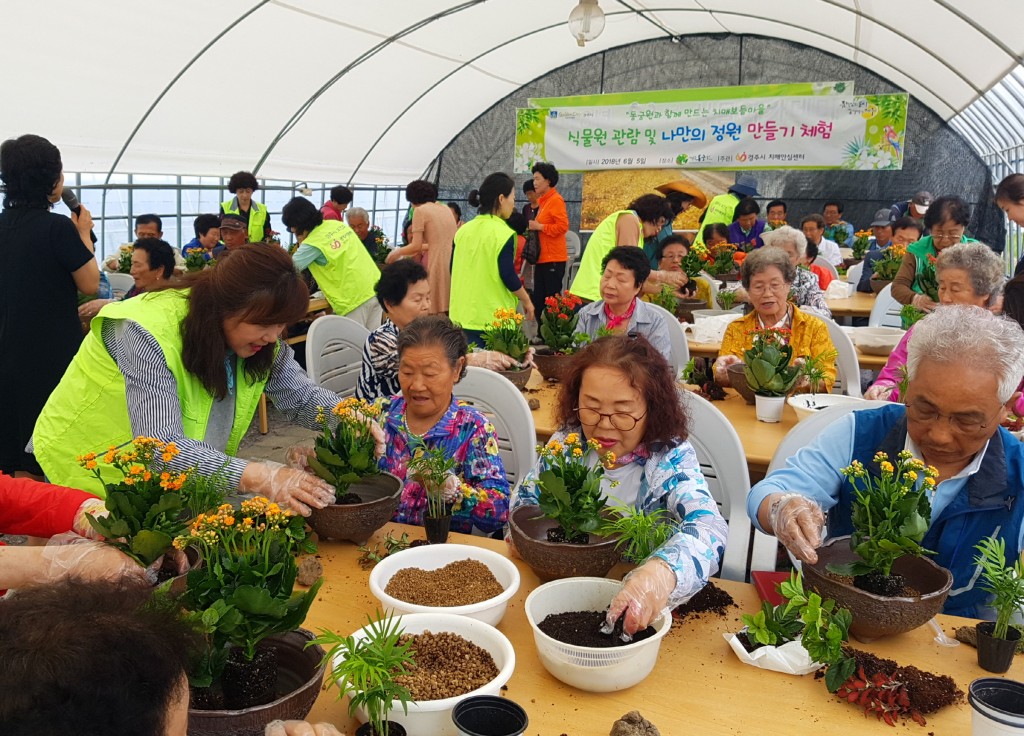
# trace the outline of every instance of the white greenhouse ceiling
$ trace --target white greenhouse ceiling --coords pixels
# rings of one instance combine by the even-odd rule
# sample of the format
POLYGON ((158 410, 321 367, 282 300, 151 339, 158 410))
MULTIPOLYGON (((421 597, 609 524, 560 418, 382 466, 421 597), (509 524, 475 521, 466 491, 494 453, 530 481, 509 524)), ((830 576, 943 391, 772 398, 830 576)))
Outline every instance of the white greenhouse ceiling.
POLYGON ((1024 54, 1024 0, 599 0, 608 20, 602 36, 580 49, 565 25, 575 0, 193 0, 14 3, 2 3, 6 40, 0 48, 0 66, 5 69, 0 138, 35 131, 59 145, 68 171, 218 176, 246 168, 268 178, 400 185, 421 175, 440 150, 463 128, 494 103, 546 72, 598 52, 644 40, 703 33, 756 34, 813 46, 866 67, 904 89, 958 129, 982 154, 1024 142, 1024 77, 1017 71, 1024 54))

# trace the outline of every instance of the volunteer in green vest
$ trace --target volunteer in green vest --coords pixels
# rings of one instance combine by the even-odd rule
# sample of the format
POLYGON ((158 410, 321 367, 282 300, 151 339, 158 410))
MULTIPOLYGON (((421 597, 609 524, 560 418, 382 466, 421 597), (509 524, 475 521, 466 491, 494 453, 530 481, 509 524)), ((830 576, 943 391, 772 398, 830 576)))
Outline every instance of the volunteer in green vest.
MULTIPOLYGON (((740 175, 737 179, 736 183, 731 186, 725 194, 717 195, 711 200, 700 221, 703 226, 716 223, 722 223, 729 227, 735 220, 735 210, 740 200, 746 197, 758 197, 756 178, 749 175, 740 175)), ((704 244, 699 230, 694 244, 704 244)))
POLYGON ((923 292, 918 280, 927 267, 934 272, 933 262, 942 249, 958 243, 972 243, 977 241, 964 235, 970 218, 970 206, 962 199, 955 196, 944 196, 934 200, 925 213, 924 225, 929 234, 909 246, 891 288, 891 296, 900 303, 905 305, 910 304, 927 313, 939 305, 923 292))
POLYGON ((470 205, 478 209, 478 215, 457 230, 454 241, 451 294, 449 308, 450 320, 462 327, 470 344, 485 347, 480 333, 493 321, 495 311, 500 308, 515 309, 518 298, 527 321, 534 320, 534 309, 529 294, 515 270, 514 262, 517 236, 505 221, 515 209, 515 181, 505 173, 495 172, 486 177, 480 188, 470 192, 468 199, 470 205))
POLYGON ((206 477, 220 472, 231 490, 262 495, 304 514, 333 502, 334 489, 312 475, 272 462, 247 461, 234 457, 264 391, 290 420, 316 430, 318 407, 332 407, 340 400, 336 394, 313 384, 294 360, 292 349, 279 340, 283 327, 306 316, 309 293, 284 249, 251 243, 235 250, 214 268, 187 275, 171 287, 105 306, 93 320, 82 346, 44 407, 35 426, 31 448, 50 482, 102 494, 103 490, 93 474, 79 466, 76 457, 95 451, 105 482, 114 482, 120 474, 102 463, 104 453, 141 435, 175 443, 180 453, 168 464, 177 471, 195 467, 206 477))
POLYGON ((342 221, 324 220, 321 213, 312 202, 302 197, 295 197, 285 205, 282 211, 282 221, 300 244, 293 256, 293 263, 298 271, 309 269, 335 314, 348 317, 372 331, 380 327, 382 320, 382 309, 376 297, 374 288, 380 276, 380 270, 354 230, 342 221))
POLYGON ((248 240, 253 243, 262 242, 277 234, 271 227, 270 218, 267 208, 264 204, 253 201, 252 197, 254 192, 260 188, 255 176, 251 172, 240 171, 232 175, 228 184, 228 191, 235 195, 233 199, 220 203, 223 214, 234 214, 242 216, 246 221, 248 228, 248 240))
MULTIPOLYGON (((632 201, 627 209, 611 213, 597 226, 586 243, 578 271, 569 289, 572 294, 588 301, 601 300, 600 283, 604 270, 602 263, 610 251, 617 246, 630 246, 643 247, 644 239, 656 236, 673 213, 666 198, 656 194, 645 194, 632 201)), ((688 282, 685 272, 669 272, 652 270, 643 288, 643 294, 657 293, 664 283, 680 288, 688 282)))

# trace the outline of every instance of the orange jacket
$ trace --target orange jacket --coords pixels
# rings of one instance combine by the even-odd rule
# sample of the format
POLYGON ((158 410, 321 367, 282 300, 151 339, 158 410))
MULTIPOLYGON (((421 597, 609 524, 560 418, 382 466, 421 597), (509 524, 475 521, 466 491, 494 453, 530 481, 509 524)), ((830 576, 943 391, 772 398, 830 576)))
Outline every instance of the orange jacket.
POLYGON ((567 258, 566 234, 569 228, 569 221, 565 201, 555 188, 551 188, 537 200, 539 209, 535 219, 545 228, 539 232, 540 255, 537 263, 552 263, 565 262, 567 258))

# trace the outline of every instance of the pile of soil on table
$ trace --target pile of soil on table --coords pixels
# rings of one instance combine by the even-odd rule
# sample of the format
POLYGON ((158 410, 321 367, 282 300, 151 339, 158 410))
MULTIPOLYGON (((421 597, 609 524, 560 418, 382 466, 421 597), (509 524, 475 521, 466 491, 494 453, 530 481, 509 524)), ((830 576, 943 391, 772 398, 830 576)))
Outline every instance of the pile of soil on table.
POLYGON ((385 588, 386 593, 397 599, 422 606, 447 607, 475 604, 501 595, 505 590, 487 566, 479 561, 468 559, 454 561, 436 570, 425 570, 413 567, 400 569, 391 578, 385 588))
POLYGON ((415 664, 410 667, 408 674, 395 676, 395 682, 407 688, 415 701, 444 699, 464 694, 481 687, 495 678, 499 672, 490 653, 459 635, 449 632, 434 633, 427 631, 417 635, 405 634, 400 637, 400 644, 411 640, 414 652, 415 664))
POLYGON ((606 612, 584 611, 573 611, 555 614, 551 614, 538 624, 541 631, 558 641, 578 646, 601 648, 617 647, 647 639, 655 634, 655 629, 651 626, 636 632, 629 643, 621 639, 623 618, 619 619, 611 633, 605 634, 600 631, 605 621, 606 612))
POLYGON ((681 621, 690 617, 699 619, 701 614, 713 614, 719 617, 727 616, 727 609, 736 605, 731 595, 716 586, 713 582, 709 581, 707 585, 688 601, 673 610, 673 615, 681 621))

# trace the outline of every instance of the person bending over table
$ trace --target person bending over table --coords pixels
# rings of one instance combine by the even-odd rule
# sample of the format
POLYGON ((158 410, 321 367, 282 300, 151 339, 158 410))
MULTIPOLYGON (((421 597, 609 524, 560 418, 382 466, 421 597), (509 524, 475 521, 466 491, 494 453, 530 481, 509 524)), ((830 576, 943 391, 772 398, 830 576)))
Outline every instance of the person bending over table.
MULTIPOLYGON (((110 446, 121 446, 140 435, 176 443, 181 453, 168 464, 179 471, 196 466, 203 475, 223 474, 231 490, 264 495, 303 514, 333 502, 334 489, 314 476, 270 462, 248 462, 234 457, 264 391, 290 420, 318 430, 317 406, 332 406, 339 400, 337 394, 314 385, 294 360, 292 350, 279 339, 283 328, 305 317, 309 302, 308 292, 285 250, 252 243, 237 249, 215 267, 183 277, 176 288, 167 288, 126 301, 109 304, 94 318, 83 345, 42 411, 33 436, 34 452, 49 479, 58 484, 92 490, 99 485, 91 472, 79 466, 75 457, 88 451, 105 452, 110 446)), ((105 482, 114 482, 120 474, 100 461, 99 468, 105 482)))
MULTIPOLYGON (((608 622, 614 622, 625 612, 624 631, 630 635, 647 626, 665 606, 674 607, 692 598, 719 569, 729 531, 704 478, 694 449, 687 440, 688 418, 669 366, 664 356, 643 337, 610 336, 601 339, 579 351, 560 386, 557 411, 560 428, 551 438, 560 441, 575 433, 598 443, 600 453, 614 453, 615 465, 603 475, 602 490, 609 501, 645 510, 665 509, 678 531, 627 577, 608 610, 608 622)), ((542 456, 513 492, 510 509, 538 503, 537 477, 548 468, 542 456)), ((599 462, 597 451, 589 450, 586 459, 592 467, 599 462)), ((507 528, 505 540, 515 553, 507 528)))
POLYGON ((987 606, 989 596, 978 585, 973 549, 980 540, 993 534, 1005 540, 1008 565, 1021 555, 1024 506, 1024 446, 999 424, 1019 394, 1015 391, 1024 372, 1024 332, 1016 322, 971 305, 938 306, 933 315, 917 324, 908 349, 909 382, 904 403, 840 416, 810 443, 750 491, 746 510, 762 531, 776 536, 797 558, 813 564, 818 560, 816 550, 826 538, 852 533, 851 506, 854 490, 839 470, 857 459, 873 473, 875 452, 885 452, 891 459, 903 450, 939 471, 932 499, 931 524, 921 546, 937 553, 932 559, 953 574, 952 589, 943 609, 946 614, 977 618, 995 618, 987 606))
MULTIPOLYGON (((795 270, 790 294, 795 304, 805 313, 831 320, 831 313, 817 277, 813 272, 800 268, 799 265, 806 262, 808 243, 806 237, 801 231, 789 226, 784 226, 762 234, 764 246, 781 248, 786 253, 795 270)), ((741 287, 737 292, 737 300, 742 301, 749 301, 746 290, 741 287)))
MULTIPOLYGON (((939 303, 945 305, 953 304, 970 305, 994 311, 1005 283, 1003 261, 988 246, 980 243, 964 243, 945 248, 941 251, 935 264, 939 295, 939 303)), ((900 397, 899 387, 907 360, 907 347, 916 325, 912 325, 892 352, 877 379, 865 393, 865 399, 899 401, 900 397)))
MULTIPOLYGON (((654 256, 655 263, 658 270, 665 273, 673 272, 678 273, 682 272, 682 261, 688 255, 690 246, 685 238, 681 235, 669 235, 657 245, 654 256)), ((711 301, 710 285, 704 277, 698 277, 687 282, 679 291, 688 297, 704 299, 710 308, 715 308, 711 301)), ((651 301, 653 295, 645 295, 645 301, 651 301)))
POLYGON ((129 299, 141 293, 154 290, 166 285, 174 275, 175 263, 174 251, 170 245, 162 240, 154 238, 143 238, 134 243, 131 259, 131 275, 134 280, 134 286, 119 299, 96 299, 83 303, 78 310, 80 318, 91 319, 105 306, 111 302, 129 299))
MULTIPOLYGON (((795 361, 832 352, 833 358, 823 364, 825 375, 823 392, 830 392, 836 377, 835 349, 825 324, 817 317, 809 314, 787 300, 798 270, 787 252, 766 242, 766 246, 750 253, 741 266, 741 282, 753 306, 751 313, 729 324, 723 337, 719 358, 714 363, 715 378, 723 386, 731 385, 727 371, 728 366, 743 362, 743 354, 752 347, 754 332, 768 328, 783 329, 791 331, 790 341, 795 361)), ((765 234, 765 240, 790 228, 782 228, 765 234)), ((806 378, 796 385, 806 384, 806 378)))
POLYGON ((607 253, 602 262, 603 271, 600 283, 600 299, 585 306, 579 311, 575 333, 588 335, 594 341, 602 329, 616 332, 643 335, 669 361, 671 356, 671 341, 664 315, 645 302, 637 298, 650 272, 649 262, 643 251, 631 246, 618 246, 607 253))

